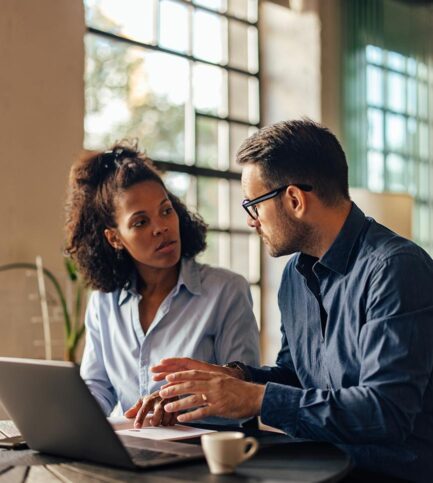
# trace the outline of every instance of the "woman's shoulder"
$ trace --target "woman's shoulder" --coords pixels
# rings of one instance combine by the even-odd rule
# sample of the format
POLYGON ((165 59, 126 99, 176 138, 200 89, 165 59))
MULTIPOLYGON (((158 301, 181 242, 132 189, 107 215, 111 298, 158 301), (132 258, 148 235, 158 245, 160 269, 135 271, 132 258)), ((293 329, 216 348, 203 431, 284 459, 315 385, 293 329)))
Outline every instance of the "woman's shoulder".
POLYGON ((244 287, 249 285, 246 279, 241 275, 228 269, 220 267, 217 267, 202 263, 194 262, 200 274, 200 277, 202 284, 214 284, 220 287, 223 285, 228 285, 232 287, 244 287))
POLYGON ((97 307, 102 308, 100 307, 109 306, 114 303, 118 303, 119 299, 121 295, 121 289, 117 289, 111 292, 105 292, 98 290, 91 290, 89 297, 89 304, 96 308, 97 307))

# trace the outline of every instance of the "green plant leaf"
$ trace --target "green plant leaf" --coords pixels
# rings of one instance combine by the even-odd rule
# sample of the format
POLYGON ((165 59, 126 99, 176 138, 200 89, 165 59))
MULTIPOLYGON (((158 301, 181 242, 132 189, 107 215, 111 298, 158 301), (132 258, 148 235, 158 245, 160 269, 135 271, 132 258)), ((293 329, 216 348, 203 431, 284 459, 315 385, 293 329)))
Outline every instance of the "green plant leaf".
POLYGON ((65 260, 65 264, 66 270, 70 280, 74 282, 78 280, 78 273, 75 265, 73 261, 70 257, 65 257, 64 262, 65 260))

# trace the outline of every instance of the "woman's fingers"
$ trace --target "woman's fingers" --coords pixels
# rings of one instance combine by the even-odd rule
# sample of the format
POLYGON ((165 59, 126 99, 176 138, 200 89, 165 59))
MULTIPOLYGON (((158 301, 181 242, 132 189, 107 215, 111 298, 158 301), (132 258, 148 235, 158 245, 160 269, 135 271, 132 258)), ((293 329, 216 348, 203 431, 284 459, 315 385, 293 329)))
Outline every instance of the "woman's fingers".
POLYGON ((135 428, 141 428, 145 419, 145 418, 149 411, 153 410, 156 397, 154 396, 149 396, 151 397, 144 398, 142 404, 141 408, 139 409, 135 418, 134 425, 135 428))
POLYGON ((164 412, 165 412, 161 400, 155 402, 154 407, 153 414, 150 420, 151 425, 154 426, 159 426, 162 424, 164 412))
POLYGON ((141 398, 135 403, 136 404, 124 412, 124 416, 128 418, 134 418, 139 410, 141 408, 143 399, 141 398))

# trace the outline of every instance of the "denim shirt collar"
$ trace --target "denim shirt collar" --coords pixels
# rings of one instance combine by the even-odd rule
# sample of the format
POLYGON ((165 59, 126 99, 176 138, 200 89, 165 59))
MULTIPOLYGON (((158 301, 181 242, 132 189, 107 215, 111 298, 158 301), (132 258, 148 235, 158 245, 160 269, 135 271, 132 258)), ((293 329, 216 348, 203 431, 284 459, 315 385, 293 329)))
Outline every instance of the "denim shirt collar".
MULTIPOLYGON (((348 216, 335 240, 326 252, 318 262, 329 269, 342 275, 346 274, 353 249, 364 227, 367 220, 364 214, 355 203, 352 202, 352 206, 348 216)), ((301 253, 298 260, 296 267, 300 273, 305 273, 305 267, 311 267, 317 260, 317 258, 301 253)))
MULTIPOLYGON (((173 291, 173 296, 176 296, 179 292, 183 285, 192 295, 200 295, 202 289, 199 268, 194 259, 190 259, 182 258, 180 271, 177 283, 173 291)), ((139 296, 136 288, 137 282, 137 274, 134 272, 126 283, 123 288, 119 290, 118 304, 121 305, 131 296, 139 296)))

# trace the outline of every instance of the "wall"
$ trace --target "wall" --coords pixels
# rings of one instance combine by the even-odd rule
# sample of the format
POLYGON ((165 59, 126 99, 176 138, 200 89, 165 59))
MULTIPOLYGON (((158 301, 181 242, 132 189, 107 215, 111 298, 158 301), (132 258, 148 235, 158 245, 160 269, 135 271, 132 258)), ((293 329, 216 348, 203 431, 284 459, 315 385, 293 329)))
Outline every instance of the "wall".
MULTIPOLYGON (((329 127, 341 140, 340 95, 340 0, 300 0, 296 1, 274 0, 261 3, 260 19, 261 43, 261 68, 262 124, 267 125, 278 121, 302 117, 308 117, 329 127)), ((263 298, 262 303, 262 361, 267 364, 272 364, 280 346, 280 315, 277 303, 277 296, 282 272, 289 257, 274 259, 270 257, 262 247, 263 298)))
MULTIPOLYGON (((62 238, 64 194, 70 163, 82 147, 84 96, 83 82, 84 56, 83 36, 84 32, 84 15, 81 0, 2 0, 0 20, 0 57, 2 66, 0 76, 0 191, 1 195, 0 212, 1 239, 0 264, 22 261, 33 262, 36 255, 41 255, 46 266, 59 274, 63 274, 62 259, 62 238)), ((25 272, 0 272, 0 355, 40 356, 40 348, 32 346, 31 340, 36 332, 41 332, 37 303, 27 300, 35 291, 34 279, 25 276, 25 272)))

